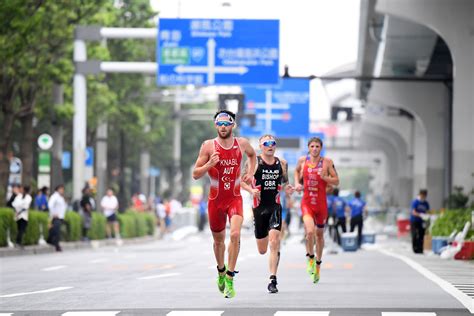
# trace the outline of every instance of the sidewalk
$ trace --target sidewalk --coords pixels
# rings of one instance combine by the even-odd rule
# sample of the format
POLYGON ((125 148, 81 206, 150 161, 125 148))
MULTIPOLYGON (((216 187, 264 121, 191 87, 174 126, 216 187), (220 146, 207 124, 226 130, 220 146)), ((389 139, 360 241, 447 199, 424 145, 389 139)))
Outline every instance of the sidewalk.
POLYGON ((391 256, 403 261, 432 281, 441 287, 461 302, 473 313, 474 311, 474 260, 451 260, 443 259, 438 255, 433 253, 431 249, 425 250, 423 254, 414 254, 411 248, 411 240, 408 238, 395 238, 382 235, 376 237, 379 239, 376 244, 362 246, 367 250, 378 251, 386 255, 391 256))

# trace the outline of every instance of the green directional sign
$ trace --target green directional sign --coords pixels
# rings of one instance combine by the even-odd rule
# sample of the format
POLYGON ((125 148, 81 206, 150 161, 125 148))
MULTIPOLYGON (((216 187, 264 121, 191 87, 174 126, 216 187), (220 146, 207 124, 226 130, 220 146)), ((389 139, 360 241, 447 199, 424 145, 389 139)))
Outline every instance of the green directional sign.
POLYGON ((186 47, 163 47, 161 53, 162 51, 161 58, 161 63, 164 64, 172 65, 185 64, 189 64, 189 49, 186 47))
POLYGON ((51 169, 51 154, 52 153, 43 151, 39 153, 38 162, 38 171, 41 173, 50 173, 51 169))

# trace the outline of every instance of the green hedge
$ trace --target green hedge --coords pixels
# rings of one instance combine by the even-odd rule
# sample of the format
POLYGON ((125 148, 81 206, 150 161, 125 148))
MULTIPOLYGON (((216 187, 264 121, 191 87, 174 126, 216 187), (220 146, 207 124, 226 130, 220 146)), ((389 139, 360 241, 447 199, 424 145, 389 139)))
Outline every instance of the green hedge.
POLYGON ((45 212, 35 211, 29 210, 28 219, 28 223, 27 228, 25 234, 23 238, 23 245, 34 245, 38 244, 40 237, 41 232, 45 240, 47 239, 48 235, 49 214, 45 212))
POLYGON ((68 211, 65 216, 65 220, 67 228, 67 232, 66 239, 68 241, 77 241, 81 240, 82 236, 82 219, 80 215, 76 212, 72 211, 68 211))
MULTIPOLYGON (((105 239, 106 237, 106 218, 103 214, 95 212, 92 212, 92 219, 91 226, 87 234, 89 239, 94 240, 98 240, 105 239)), ((82 221, 81 224, 82 226, 82 221)))
MULTIPOLYGON (((131 210, 117 216, 120 224, 121 238, 128 238, 139 237, 149 235, 154 236, 156 225, 156 220, 154 214, 144 213, 138 213, 131 210)), ((49 228, 49 214, 44 212, 29 210, 29 219, 27 229, 23 238, 23 245, 34 245, 38 243, 41 231, 45 240, 47 240, 49 228)), ((0 208, 0 247, 7 247, 7 231, 10 230, 10 240, 14 243, 17 233, 17 227, 13 210, 9 208, 0 208)), ((62 240, 73 241, 81 240, 83 223, 82 218, 78 213, 71 211, 67 211, 65 218, 65 225, 62 225, 62 240)), ((106 219, 104 215, 93 211, 91 227, 88 233, 88 237, 93 240, 104 239, 106 236, 106 219)))
MULTIPOLYGON (((17 232, 17 227, 16 223, 14 219, 14 212, 12 209, 8 208, 0 208, 0 247, 6 247, 7 245, 7 231, 10 230, 10 235, 12 236, 16 236, 17 232)), ((12 237, 9 238, 14 240, 12 237)))
POLYGON ((155 228, 155 219, 153 215, 144 213, 138 213, 130 210, 126 212, 118 215, 118 219, 120 224, 120 233, 123 238, 128 238, 139 237, 147 235, 153 235, 155 228))
MULTIPOLYGON (((455 209, 451 210, 445 210, 436 220, 433 225, 431 229, 431 236, 448 236, 455 230, 458 232, 462 231, 466 222, 471 222, 471 210, 465 209, 455 209)), ((471 228, 466 237, 468 239, 474 236, 474 232, 471 228)))

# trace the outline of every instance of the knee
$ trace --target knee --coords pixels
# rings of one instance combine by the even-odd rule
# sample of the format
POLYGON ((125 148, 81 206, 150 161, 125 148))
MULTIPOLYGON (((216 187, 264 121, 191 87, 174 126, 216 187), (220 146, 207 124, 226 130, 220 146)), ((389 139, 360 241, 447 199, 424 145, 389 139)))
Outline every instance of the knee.
POLYGON ((323 238, 324 231, 322 229, 318 229, 316 232, 316 238, 320 239, 324 239, 323 238))
POLYGON ((315 236, 315 231, 313 230, 308 230, 306 233, 306 239, 309 240, 313 240, 315 236))
POLYGON ((225 246, 224 240, 220 240, 221 239, 217 240, 214 240, 214 246, 217 247, 221 247, 225 246))
POLYGON ((239 242, 240 238, 240 232, 237 230, 233 230, 235 231, 231 231, 230 236, 231 241, 234 242, 239 242))
POLYGON ((258 248, 259 254, 263 255, 266 254, 267 250, 268 249, 260 248, 259 249, 258 248))

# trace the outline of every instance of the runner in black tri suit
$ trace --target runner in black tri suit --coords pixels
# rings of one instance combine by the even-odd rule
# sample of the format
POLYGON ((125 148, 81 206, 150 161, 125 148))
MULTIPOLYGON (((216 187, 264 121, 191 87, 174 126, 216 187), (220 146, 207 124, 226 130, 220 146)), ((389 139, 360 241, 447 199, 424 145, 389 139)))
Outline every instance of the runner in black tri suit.
POLYGON ((276 148, 276 139, 271 135, 264 135, 259 140, 262 153, 257 158, 257 165, 253 181, 252 186, 242 183, 241 186, 253 195, 253 210, 255 230, 255 236, 257 240, 257 246, 260 254, 265 254, 270 243, 270 255, 269 259, 270 275, 270 282, 267 288, 270 293, 277 293, 277 270, 280 257, 280 238, 282 223, 282 208, 280 202, 280 193, 284 184, 288 183, 287 162, 274 156, 276 148))

